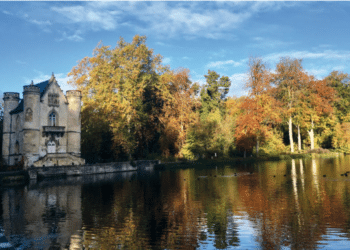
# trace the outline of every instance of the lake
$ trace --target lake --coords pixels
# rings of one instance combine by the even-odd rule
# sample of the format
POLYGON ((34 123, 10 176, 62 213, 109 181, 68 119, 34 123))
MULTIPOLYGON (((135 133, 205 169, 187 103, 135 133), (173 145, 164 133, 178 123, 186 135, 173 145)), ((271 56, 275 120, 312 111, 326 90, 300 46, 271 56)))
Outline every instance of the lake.
POLYGON ((157 170, 141 172, 128 172, 105 175, 96 175, 58 179, 47 179, 19 187, 3 187, 0 191, 0 228, 13 245, 18 249, 348 249, 350 245, 350 173, 345 177, 344 172, 350 171, 350 156, 334 158, 316 158, 246 164, 225 164, 206 166, 194 163, 182 169, 157 170))

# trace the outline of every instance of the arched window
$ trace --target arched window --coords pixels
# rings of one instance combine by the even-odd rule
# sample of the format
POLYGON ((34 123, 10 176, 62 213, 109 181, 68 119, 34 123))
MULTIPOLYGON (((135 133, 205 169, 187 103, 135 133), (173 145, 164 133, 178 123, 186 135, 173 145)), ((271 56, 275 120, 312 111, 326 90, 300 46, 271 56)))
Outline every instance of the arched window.
POLYGON ((56 115, 53 111, 51 114, 50 112, 49 119, 49 126, 56 126, 57 122, 56 119, 56 115))
POLYGON ((56 143, 53 141, 49 141, 47 145, 47 153, 56 153, 56 143))

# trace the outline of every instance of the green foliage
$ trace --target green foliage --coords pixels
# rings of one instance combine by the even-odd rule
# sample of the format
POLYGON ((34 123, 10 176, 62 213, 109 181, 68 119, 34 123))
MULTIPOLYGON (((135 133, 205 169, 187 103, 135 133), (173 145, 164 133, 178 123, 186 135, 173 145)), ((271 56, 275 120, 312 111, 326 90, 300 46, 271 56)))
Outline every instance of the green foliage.
POLYGON ((216 109, 209 113, 205 119, 201 119, 198 123, 192 126, 187 136, 186 142, 181 152, 186 159, 196 159, 204 156, 205 158, 218 157, 227 157, 232 150, 234 141, 234 127, 235 121, 234 116, 229 115, 228 113, 223 117, 219 109, 216 109))
MULTIPOLYGON (((99 131, 99 134, 106 135, 104 139, 97 139, 99 147, 103 146, 107 142, 108 145, 113 145, 113 151, 117 154, 119 158, 124 155, 136 157, 142 157, 152 149, 157 142, 159 125, 156 117, 160 111, 161 101, 158 94, 157 81, 160 75, 167 71, 167 68, 161 65, 162 57, 159 55, 154 55, 153 50, 148 48, 146 44, 146 37, 136 35, 131 43, 127 43, 121 38, 116 47, 112 49, 108 46, 98 45, 94 51, 92 58, 87 57, 81 60, 78 65, 73 68, 69 75, 73 77, 72 84, 76 85, 78 89, 82 91, 83 99, 82 115, 86 117, 86 121, 83 125, 83 130, 87 136, 92 136, 93 131, 99 131), (113 143, 110 143, 107 138, 110 136, 113 143), (92 123, 100 122, 101 126, 92 123)), ((83 143, 90 140, 83 137, 83 143)))
POLYGON ((332 144, 333 148, 337 149, 343 152, 350 152, 350 122, 346 122, 342 124, 338 123, 335 125, 334 132, 332 140, 332 144))
POLYGON ((206 83, 203 87, 200 93, 202 106, 201 111, 201 118, 205 120, 209 113, 219 108, 222 113, 223 109, 223 102, 225 99, 231 85, 231 81, 230 81, 229 77, 225 76, 219 77, 221 76, 214 71, 208 70, 208 75, 205 75, 206 83))
POLYGON ((199 85, 190 81, 190 72, 185 69, 174 70, 162 65, 162 56, 153 54, 153 50, 146 46, 146 37, 136 35, 131 43, 126 42, 121 38, 114 49, 100 44, 95 49, 92 57, 84 57, 69 75, 73 76, 72 84, 82 91, 82 154, 89 162, 136 158, 153 158, 161 156, 165 159, 182 158, 193 160, 202 158, 242 156, 243 150, 251 155, 254 146, 263 158, 280 155, 290 150, 294 152, 297 146, 294 142, 298 126, 304 145, 327 148, 350 152, 350 98, 349 75, 335 71, 323 80, 318 80, 304 72, 300 59, 281 58, 276 67, 276 73, 272 73, 260 58, 252 58, 249 62, 248 78, 245 84, 249 91, 249 96, 237 98, 226 98, 232 81, 226 76, 221 76, 214 71, 208 70, 205 84, 198 93, 199 85), (290 143, 293 148, 283 143, 290 143), (285 125, 279 125, 283 120, 285 125), (284 133, 289 135, 289 141, 284 133))
POLYGON ((284 144, 283 141, 283 136, 282 132, 276 129, 274 129, 273 128, 272 133, 270 133, 265 142, 261 147, 261 154, 262 156, 267 155, 271 155, 280 154, 284 152, 286 152, 287 148, 284 144))
POLYGON ((333 105, 335 109, 335 113, 337 117, 340 122, 343 122, 346 117, 350 114, 350 76, 347 74, 342 73, 337 71, 332 71, 330 75, 325 78, 327 82, 327 84, 335 89, 338 98, 335 100, 333 105))

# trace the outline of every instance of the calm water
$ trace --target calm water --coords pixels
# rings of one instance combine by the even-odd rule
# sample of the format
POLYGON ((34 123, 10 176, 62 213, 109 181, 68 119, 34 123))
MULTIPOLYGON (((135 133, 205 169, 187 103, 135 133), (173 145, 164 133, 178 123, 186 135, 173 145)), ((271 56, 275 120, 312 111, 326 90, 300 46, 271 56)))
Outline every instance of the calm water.
POLYGON ((204 168, 199 165, 190 165, 188 169, 116 174, 69 178, 61 180, 46 180, 15 188, 1 188, 0 193, 1 227, 8 239, 19 249, 220 249, 348 249, 350 245, 350 177, 339 175, 350 170, 350 156, 338 158, 298 160, 278 162, 269 162, 251 165, 229 165, 204 168))

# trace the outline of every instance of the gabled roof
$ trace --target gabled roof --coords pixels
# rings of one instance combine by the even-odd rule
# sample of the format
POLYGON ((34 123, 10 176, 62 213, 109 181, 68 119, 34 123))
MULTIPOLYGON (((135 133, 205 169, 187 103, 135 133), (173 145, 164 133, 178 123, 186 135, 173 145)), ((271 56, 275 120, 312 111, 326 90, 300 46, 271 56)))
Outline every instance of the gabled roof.
POLYGON ((48 85, 50 80, 47 80, 40 83, 36 84, 33 85, 39 87, 40 89, 40 96, 41 98, 44 94, 48 85))
MULTIPOLYGON (((53 73, 50 79, 39 83, 37 84, 35 84, 31 83, 35 86, 39 87, 40 89, 40 98, 42 98, 48 88, 48 86, 52 83, 57 82, 53 73)), ((22 112, 24 107, 23 99, 21 99, 20 102, 17 107, 10 112, 11 116, 13 114, 16 114, 22 112)))
POLYGON ((13 114, 16 114, 22 112, 24 107, 23 99, 21 99, 17 107, 10 112, 11 116, 13 114))
POLYGON ((52 73, 52 75, 50 79, 34 85, 35 86, 36 86, 40 88, 40 97, 42 97, 45 93, 48 88, 49 85, 53 83, 57 83, 56 79, 54 75, 54 73, 52 73))

